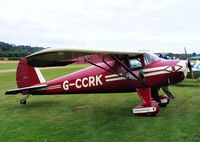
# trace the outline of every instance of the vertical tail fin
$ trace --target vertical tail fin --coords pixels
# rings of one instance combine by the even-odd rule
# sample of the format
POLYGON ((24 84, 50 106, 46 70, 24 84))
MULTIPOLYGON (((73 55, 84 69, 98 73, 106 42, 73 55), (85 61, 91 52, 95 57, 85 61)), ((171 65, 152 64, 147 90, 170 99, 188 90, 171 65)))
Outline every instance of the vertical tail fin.
POLYGON ((29 87, 30 86, 43 83, 46 82, 43 76, 38 68, 35 68, 28 65, 26 61, 26 58, 22 58, 19 63, 17 68, 16 79, 18 87, 19 88, 29 87))

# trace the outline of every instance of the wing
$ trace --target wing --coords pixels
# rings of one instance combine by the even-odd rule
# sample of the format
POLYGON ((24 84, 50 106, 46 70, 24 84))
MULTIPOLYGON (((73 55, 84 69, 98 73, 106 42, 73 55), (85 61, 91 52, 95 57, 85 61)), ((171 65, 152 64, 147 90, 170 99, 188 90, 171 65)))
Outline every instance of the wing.
POLYGON ((85 60, 91 60, 91 59, 97 62, 102 62, 102 58, 108 55, 108 56, 113 55, 120 55, 118 56, 127 55, 131 57, 136 56, 138 56, 144 54, 144 52, 138 51, 136 50, 132 51, 129 49, 122 48, 116 50, 108 48, 109 49, 94 49, 82 47, 83 48, 77 48, 73 47, 75 48, 48 48, 32 54, 28 56, 27 57, 27 63, 32 66, 37 67, 41 67, 58 66, 62 66, 70 64, 76 62, 86 63, 85 60))

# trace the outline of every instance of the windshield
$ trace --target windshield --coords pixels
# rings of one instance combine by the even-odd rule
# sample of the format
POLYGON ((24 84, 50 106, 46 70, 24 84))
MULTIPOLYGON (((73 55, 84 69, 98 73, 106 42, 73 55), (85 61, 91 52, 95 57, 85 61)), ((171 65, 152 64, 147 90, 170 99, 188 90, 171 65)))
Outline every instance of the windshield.
POLYGON ((159 57, 152 53, 145 53, 144 55, 144 59, 145 65, 147 65, 159 60, 164 60, 160 58, 159 57))

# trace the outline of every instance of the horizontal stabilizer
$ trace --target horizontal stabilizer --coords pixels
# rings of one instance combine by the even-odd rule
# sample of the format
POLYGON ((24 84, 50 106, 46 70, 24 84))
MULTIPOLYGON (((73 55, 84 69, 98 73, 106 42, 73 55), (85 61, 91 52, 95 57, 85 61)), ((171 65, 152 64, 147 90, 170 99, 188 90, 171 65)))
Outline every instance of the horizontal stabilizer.
POLYGON ((6 93, 4 94, 9 95, 16 94, 20 93, 24 91, 31 91, 37 89, 39 89, 47 87, 47 84, 42 84, 44 85, 39 85, 27 87, 16 89, 14 89, 6 91, 6 93))

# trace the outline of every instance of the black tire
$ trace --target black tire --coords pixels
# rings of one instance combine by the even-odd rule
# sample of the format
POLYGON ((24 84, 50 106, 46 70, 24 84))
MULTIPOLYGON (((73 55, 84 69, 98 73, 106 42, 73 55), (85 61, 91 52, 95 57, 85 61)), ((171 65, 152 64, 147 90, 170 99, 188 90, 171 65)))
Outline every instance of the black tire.
POLYGON ((149 113, 145 116, 150 117, 155 117, 157 113, 149 113))
POLYGON ((159 106, 162 107, 167 107, 168 104, 166 103, 161 104, 163 103, 159 103, 159 106))
POLYGON ((26 105, 24 104, 26 104, 26 100, 25 99, 21 99, 23 100, 20 100, 20 104, 26 105))
POLYGON ((155 112, 153 113, 148 113, 138 114, 134 114, 138 116, 149 117, 155 117, 157 113, 155 112))

